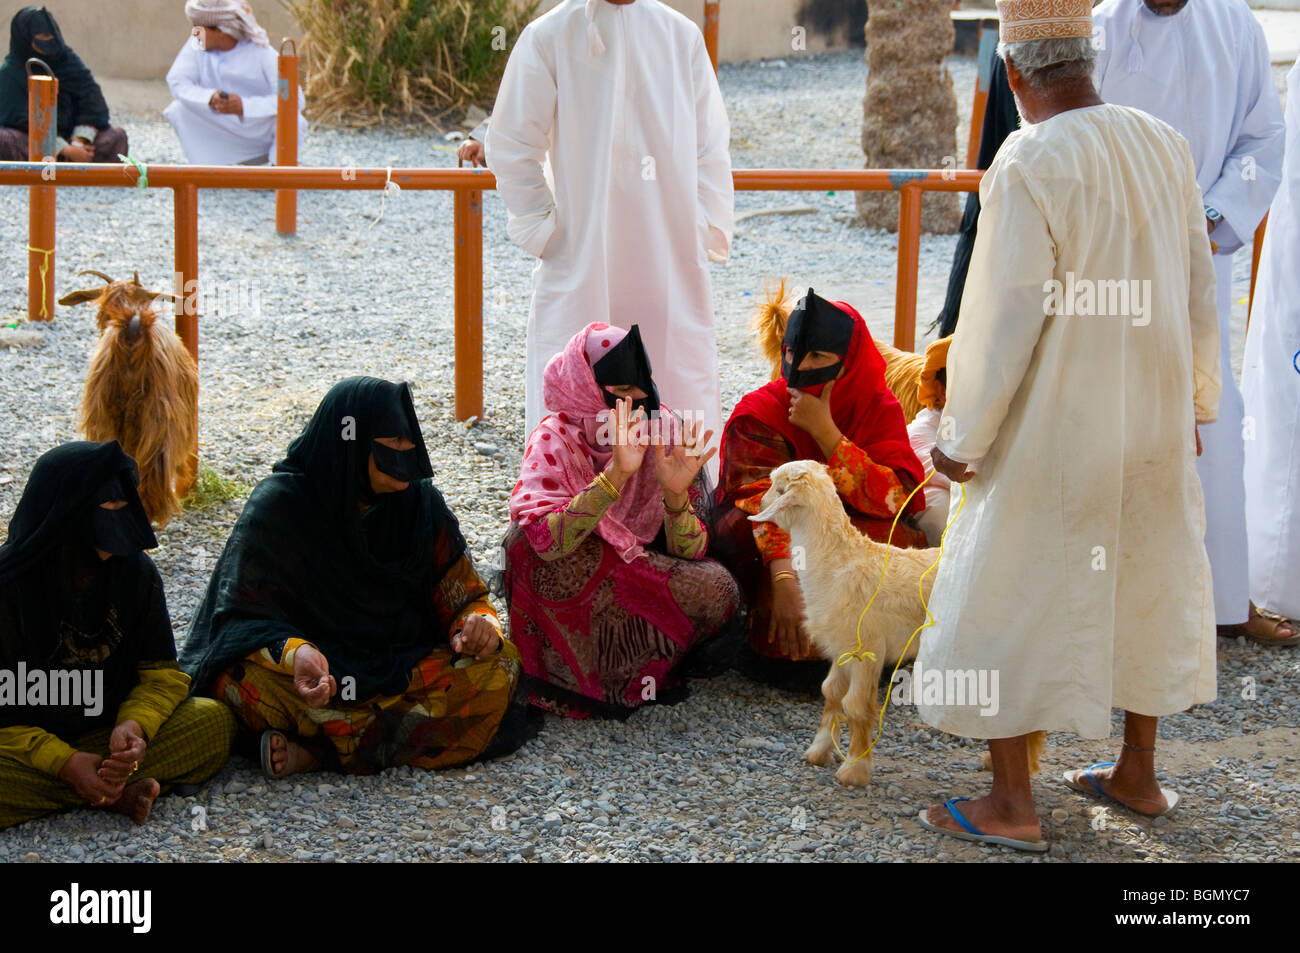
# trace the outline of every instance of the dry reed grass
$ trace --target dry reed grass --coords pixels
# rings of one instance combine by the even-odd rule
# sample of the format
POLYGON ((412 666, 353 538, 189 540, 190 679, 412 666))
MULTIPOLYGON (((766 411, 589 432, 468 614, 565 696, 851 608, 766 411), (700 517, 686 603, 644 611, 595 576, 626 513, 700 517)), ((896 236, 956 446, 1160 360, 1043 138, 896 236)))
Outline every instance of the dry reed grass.
POLYGON ((280 0, 302 29, 301 66, 309 117, 316 123, 359 127, 390 123, 436 122, 461 113, 474 104, 490 106, 515 40, 536 9, 536 0, 344 0, 280 0))

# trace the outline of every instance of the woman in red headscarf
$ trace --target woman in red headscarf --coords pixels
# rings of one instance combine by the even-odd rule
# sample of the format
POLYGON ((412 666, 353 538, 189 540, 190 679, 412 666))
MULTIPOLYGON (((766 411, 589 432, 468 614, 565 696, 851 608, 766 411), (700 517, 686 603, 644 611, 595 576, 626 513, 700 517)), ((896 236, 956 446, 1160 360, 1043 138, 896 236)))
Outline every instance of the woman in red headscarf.
MULTIPOLYGON (((846 302, 826 302, 810 290, 789 315, 782 343, 782 376, 744 397, 735 408, 723 432, 714 553, 737 577, 750 605, 749 647, 758 657, 748 667, 753 674, 780 680, 798 679, 791 666, 767 664, 815 659, 802 623, 803 603, 788 535, 773 523, 753 523, 747 518, 761 510, 760 500, 771 484, 770 471, 794 459, 825 462, 853 524, 873 538, 884 542, 904 500, 923 478, 923 469, 911 447, 902 410, 886 383, 885 364, 861 316, 846 302)), ((908 521, 925 508, 921 493, 915 494, 893 533, 894 546, 925 547, 925 536, 908 521)), ((823 663, 807 669, 809 689, 825 674, 823 663)))
POLYGON ((626 713, 676 687, 687 652, 722 632, 739 608, 739 589, 726 569, 706 556, 710 502, 701 469, 715 451, 706 449, 713 433, 700 434, 701 424, 681 424, 668 408, 661 408, 637 325, 627 331, 597 322, 578 332, 544 370, 544 404, 561 410, 543 419, 529 438, 510 504, 512 524, 504 543, 511 638, 520 651, 524 673, 518 691, 539 707, 574 717, 626 713))

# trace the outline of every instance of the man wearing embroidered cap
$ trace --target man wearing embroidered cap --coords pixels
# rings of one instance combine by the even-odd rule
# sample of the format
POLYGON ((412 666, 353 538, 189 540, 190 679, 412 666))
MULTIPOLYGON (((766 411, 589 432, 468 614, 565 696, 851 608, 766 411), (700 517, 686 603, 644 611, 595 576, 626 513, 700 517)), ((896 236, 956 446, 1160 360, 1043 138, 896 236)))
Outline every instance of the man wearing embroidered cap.
POLYGON ((993 706, 942 691, 917 690, 920 716, 943 731, 988 740, 994 776, 991 794, 977 800, 956 799, 921 812, 921 825, 959 838, 1045 851, 1030 790, 1025 735, 1035 731, 1066 731, 1089 738, 1108 737, 1113 707, 1126 710, 1124 748, 1117 762, 1066 774, 1069 786, 1148 816, 1167 812, 1178 799, 1156 783, 1153 755, 1157 718, 1215 699, 1214 621, 1201 490, 1196 471, 1197 424, 1214 420, 1220 393, 1213 271, 1192 158, 1185 140, 1166 124, 1139 111, 1102 102, 1092 83, 1093 51, 1088 0, 1000 0, 1002 55, 1024 124, 1006 140, 981 183, 982 213, 960 316, 948 358, 946 400, 933 460, 938 471, 965 486, 966 502, 950 528, 930 607, 936 624, 923 633, 917 666, 955 684, 955 673, 997 673, 1000 694, 993 706))

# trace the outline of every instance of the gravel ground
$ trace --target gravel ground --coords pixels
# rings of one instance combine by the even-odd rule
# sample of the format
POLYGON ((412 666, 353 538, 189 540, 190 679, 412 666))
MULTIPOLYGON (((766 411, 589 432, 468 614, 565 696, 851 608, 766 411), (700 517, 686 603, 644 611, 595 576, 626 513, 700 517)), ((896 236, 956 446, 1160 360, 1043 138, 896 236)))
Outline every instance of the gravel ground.
MULTIPOLYGON (((693 683, 690 697, 674 707, 649 705, 625 722, 573 722, 549 717, 542 735, 509 759, 437 775, 401 769, 368 779, 315 775, 274 784, 238 757, 198 796, 161 798, 147 827, 83 810, 0 831, 0 860, 601 860, 1029 860, 920 832, 915 812, 936 799, 982 792, 978 747, 930 730, 907 708, 892 708, 870 789, 849 791, 799 757, 816 727, 820 704, 732 676, 693 683)), ((435 193, 397 196, 381 211, 378 193, 302 193, 298 239, 275 238, 271 193, 204 192, 200 203, 201 275, 210 290, 201 324, 201 451, 207 465, 250 486, 267 473, 333 381, 359 372, 412 381, 438 478, 479 560, 492 561, 523 444, 521 368, 531 262, 506 241, 504 208, 494 192, 484 199, 486 417, 470 430, 452 420, 451 199, 435 193)), ((1115 745, 1052 735, 1034 789, 1053 860, 1278 860, 1300 855, 1296 817, 1298 717, 1286 680, 1297 675, 1297 653, 1223 642, 1218 701, 1162 722, 1161 763, 1184 802, 1170 819, 1150 822, 1103 810, 1058 782, 1061 770, 1110 757, 1115 745)), ((738 229, 731 263, 713 270, 725 407, 765 379, 746 336, 747 315, 766 277, 783 274, 859 305, 878 335, 890 335, 896 244, 888 233, 845 226, 851 195, 740 193, 738 211, 807 204, 814 214, 749 217, 738 229)), ((733 123, 733 162, 738 167, 857 167, 864 68, 858 52, 724 67, 720 76, 733 123)), ((8 451, 0 461, 0 525, 7 525, 33 459, 74 432, 76 407, 94 331, 90 311, 64 309, 31 346, 0 350, 0 436, 8 451)), ((75 270, 139 271, 146 284, 169 285, 172 249, 171 202, 166 194, 120 190, 66 190, 60 194, 58 294, 76 287, 75 270)), ((180 638, 241 505, 237 502, 186 513, 163 532, 156 553, 180 638)), ((315 130, 302 149, 304 165, 454 165, 440 135, 315 130)), ((25 304, 26 195, 0 189, 1 318, 20 320, 25 304)), ((921 328, 941 301, 954 238, 922 238, 921 328)), ((182 159, 169 128, 157 117, 123 115, 135 155, 151 163, 182 159)), ((972 59, 953 58, 963 145, 975 67, 972 59)))

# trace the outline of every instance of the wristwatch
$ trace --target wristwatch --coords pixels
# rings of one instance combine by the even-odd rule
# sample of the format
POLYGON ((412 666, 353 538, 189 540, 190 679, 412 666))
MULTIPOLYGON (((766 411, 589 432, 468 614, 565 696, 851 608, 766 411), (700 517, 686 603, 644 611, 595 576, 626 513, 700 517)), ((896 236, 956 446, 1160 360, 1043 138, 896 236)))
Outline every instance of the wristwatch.
POLYGON ((1222 222, 1223 218, 1222 214, 1216 209, 1210 206, 1205 206, 1205 214, 1206 218, 1210 223, 1210 230, 1212 231, 1222 222))

